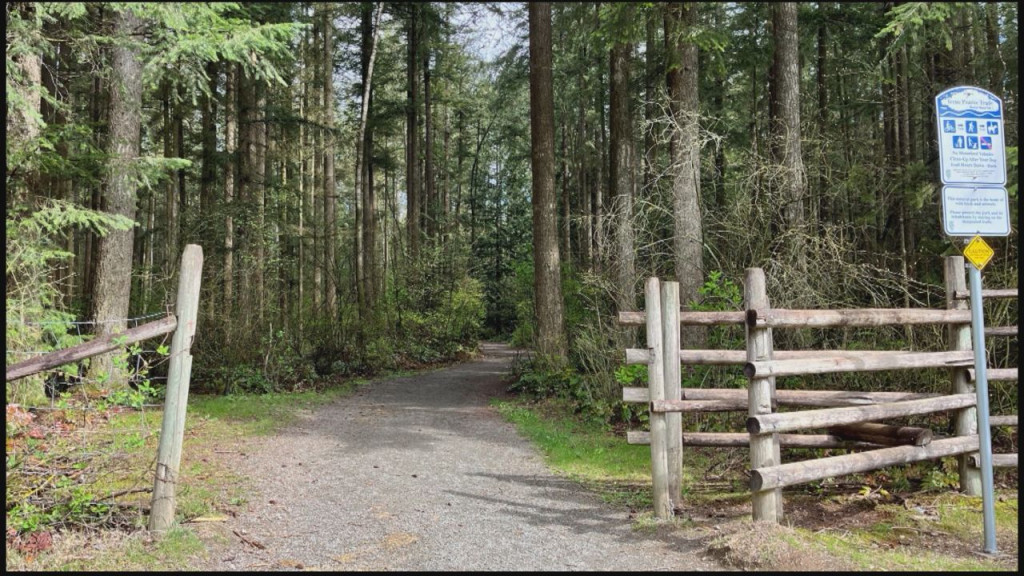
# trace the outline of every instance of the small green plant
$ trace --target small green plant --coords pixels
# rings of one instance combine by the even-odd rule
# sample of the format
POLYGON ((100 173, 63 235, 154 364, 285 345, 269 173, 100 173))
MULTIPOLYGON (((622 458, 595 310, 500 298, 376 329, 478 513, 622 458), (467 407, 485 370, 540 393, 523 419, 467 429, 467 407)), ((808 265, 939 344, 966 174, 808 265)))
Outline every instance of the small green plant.
MULTIPOLYGON (((707 281, 697 290, 700 297, 700 302, 690 302, 691 309, 703 311, 728 311, 743 310, 742 288, 727 277, 719 270, 714 270, 709 272, 707 281)), ((745 336, 742 330, 734 326, 714 326, 708 330, 708 344, 711 349, 743 349, 745 342, 745 336)))
POLYGON ((8 526, 16 530, 20 533, 27 533, 36 531, 42 526, 49 525, 52 521, 54 515, 50 512, 42 509, 29 502, 24 502, 14 505, 12 509, 8 512, 7 519, 8 526))
MULTIPOLYGON (((642 364, 636 365, 623 365, 616 368, 614 372, 615 381, 623 387, 634 386, 647 386, 647 366, 642 364)), ((649 421, 649 411, 646 405, 623 402, 619 404, 620 418, 622 422, 638 424, 645 427, 649 421)))
POLYGON ((617 367, 614 372, 615 380, 623 386, 634 386, 646 384, 647 378, 647 366, 642 364, 636 364, 634 365, 625 365, 617 367))
POLYGON ((95 495, 88 491, 83 487, 75 487, 72 491, 69 499, 62 505, 58 507, 66 522, 88 524, 95 518, 103 516, 110 508, 108 504, 97 501, 95 495))
POLYGON ((959 486, 959 476, 955 459, 947 458, 942 460, 940 464, 932 468, 924 474, 921 484, 922 489, 926 491, 940 491, 954 489, 959 486))

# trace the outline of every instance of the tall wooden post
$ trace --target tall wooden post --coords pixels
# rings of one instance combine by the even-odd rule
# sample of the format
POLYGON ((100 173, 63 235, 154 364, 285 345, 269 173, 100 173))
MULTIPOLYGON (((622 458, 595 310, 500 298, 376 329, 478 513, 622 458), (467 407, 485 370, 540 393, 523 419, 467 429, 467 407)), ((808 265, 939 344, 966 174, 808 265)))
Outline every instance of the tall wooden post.
MULTIPOLYGON (((968 310, 968 301, 954 297, 956 292, 967 293, 964 256, 954 255, 945 258, 944 269, 947 309, 968 310)), ((958 466, 961 490, 967 495, 980 496, 982 491, 981 469, 971 466, 970 461, 971 456, 977 456, 977 453, 958 455, 958 466)), ((959 436, 970 436, 978 433, 977 418, 977 410, 975 406, 956 410, 954 418, 954 435, 959 436)), ((973 350, 969 323, 967 324, 949 324, 947 340, 950 350, 973 350)), ((952 394, 974 394, 975 390, 968 380, 968 372, 965 367, 950 368, 952 394)))
MULTIPOLYGON (((751 434, 749 443, 750 449, 751 469, 777 465, 781 464, 778 436, 774 432, 765 434, 751 434)), ((753 416, 772 413, 775 387, 774 377, 751 377, 748 386, 748 415, 753 416)), ((781 522, 783 514, 781 489, 757 491, 752 493, 753 521, 781 522)), ((770 305, 766 291, 766 283, 763 270, 759 268, 749 268, 745 270, 744 289, 745 310, 768 310, 770 305)), ((773 359, 773 348, 771 328, 765 327, 759 328, 748 322, 746 326, 746 349, 748 362, 773 359)))
MULTIPOLYGON (((670 400, 681 400, 680 331, 680 308, 679 283, 669 281, 661 285, 661 320, 663 355, 663 374, 665 390, 665 399, 670 400)), ((682 469, 683 455, 682 432, 682 414, 678 412, 671 412, 666 415, 667 441, 668 487, 670 498, 675 505, 681 498, 682 492, 682 469)))
MULTIPOLYGON (((648 278, 645 285, 646 313, 646 334, 649 351, 648 379, 650 401, 665 400, 664 369, 663 358, 664 354, 662 322, 659 282, 658 278, 648 278)), ((670 518, 672 514, 672 504, 669 496, 669 475, 667 454, 668 440, 667 413, 650 411, 650 415, 653 498, 655 516, 660 519, 670 518)))
POLYGON ((170 527, 174 519, 176 483, 178 479, 192 360, 190 351, 196 327, 202 271, 203 254, 200 246, 192 244, 186 246, 182 258, 176 304, 177 328, 172 339, 165 403, 158 449, 155 484, 152 501, 149 529, 154 532, 164 532, 170 527))

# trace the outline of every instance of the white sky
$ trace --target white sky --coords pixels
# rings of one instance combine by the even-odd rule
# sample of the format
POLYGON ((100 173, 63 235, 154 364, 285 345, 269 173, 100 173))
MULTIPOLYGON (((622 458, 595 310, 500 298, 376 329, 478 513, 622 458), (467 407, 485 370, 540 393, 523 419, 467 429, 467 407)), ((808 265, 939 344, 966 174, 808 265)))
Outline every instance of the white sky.
POLYGON ((470 51, 479 55, 483 60, 492 61, 501 55, 513 45, 521 31, 517 30, 517 26, 525 26, 525 23, 518 23, 510 17, 509 13, 522 7, 522 3, 503 3, 491 4, 502 10, 503 14, 499 16, 480 2, 460 2, 452 21, 460 30, 464 30, 459 36, 465 39, 467 47, 470 51))

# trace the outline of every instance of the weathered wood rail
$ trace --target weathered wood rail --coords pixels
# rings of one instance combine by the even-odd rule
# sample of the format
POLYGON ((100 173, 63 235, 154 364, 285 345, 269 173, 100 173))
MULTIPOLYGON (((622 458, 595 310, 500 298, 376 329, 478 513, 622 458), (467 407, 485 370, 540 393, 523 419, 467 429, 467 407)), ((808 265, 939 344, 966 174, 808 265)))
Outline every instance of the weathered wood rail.
MULTIPOLYGON (((648 365, 648 388, 623 388, 623 401, 649 404, 651 432, 627 432, 629 443, 651 445, 655 515, 667 518, 681 495, 682 446, 745 447, 750 450, 753 519, 779 522, 783 516, 781 488, 834 476, 857 473, 894 465, 951 456, 959 457, 961 490, 979 496, 981 488, 977 454, 979 448, 970 325, 963 257, 953 255, 945 260, 947 303, 946 310, 915 309, 788 310, 771 308, 766 292, 764 274, 759 268, 747 269, 744 281, 744 311, 696 312, 679 310, 678 283, 649 278, 645 286, 646 312, 620 312, 618 320, 623 325, 646 326, 648 349, 626 349, 626 363, 648 365), (907 325, 942 324, 948 325, 948 350, 936 352, 826 350, 773 350, 772 329, 907 325), (847 372, 918 369, 949 369, 952 383, 948 394, 928 393, 776 390, 776 377, 847 372), (744 325, 747 350, 681 350, 678 345, 680 326, 744 325), (749 384, 746 390, 718 388, 680 389, 681 365, 741 366, 749 384), (681 421, 669 419, 684 412, 714 412, 748 411, 747 433, 699 433, 682 430, 681 421), (877 421, 936 412, 952 413, 954 437, 935 439, 930 429, 884 424, 877 421), (859 450, 844 455, 783 464, 780 448, 838 448, 859 450), (801 407, 798 411, 777 412, 779 406, 801 407), (794 432, 824 428, 827 434, 794 432)), ((990 380, 1017 381, 1017 369, 987 369, 990 380)), ((993 426, 1017 426, 1016 415, 995 415, 989 420, 993 426)), ((994 466, 1016 466, 1017 454, 993 455, 994 466)), ((982 297, 1002 298, 1017 297, 1017 290, 983 290, 982 297)), ((988 334, 1017 337, 1017 327, 989 329, 988 334)))
POLYGON ((53 368, 116 350, 123 350, 125 346, 175 331, 177 327, 177 318, 170 314, 161 319, 138 326, 122 333, 105 335, 69 348, 52 352, 22 361, 6 368, 6 381, 11 382, 53 368))

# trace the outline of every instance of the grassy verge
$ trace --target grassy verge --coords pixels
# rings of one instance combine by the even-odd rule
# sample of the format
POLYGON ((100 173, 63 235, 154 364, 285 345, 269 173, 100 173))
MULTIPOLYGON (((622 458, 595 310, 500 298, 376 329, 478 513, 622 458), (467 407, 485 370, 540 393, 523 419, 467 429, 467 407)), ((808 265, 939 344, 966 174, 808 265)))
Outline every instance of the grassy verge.
POLYGON ((204 558, 208 548, 195 529, 206 522, 220 522, 246 502, 247 481, 225 464, 224 453, 238 452, 241 439, 274 432, 299 417, 303 411, 351 393, 366 381, 351 381, 322 391, 281 394, 222 396, 190 396, 176 505, 176 527, 157 540, 145 530, 153 481, 153 473, 162 415, 161 409, 132 410, 117 406, 64 404, 54 410, 8 414, 7 439, 6 570, 78 571, 83 570, 138 571, 185 569, 204 558))
MULTIPOLYGON (((997 558, 979 554, 983 541, 981 498, 963 496, 948 488, 898 493, 885 490, 883 476, 844 478, 845 483, 822 482, 786 491, 783 497, 787 522, 780 526, 751 525, 749 495, 744 488, 745 450, 686 448, 684 460, 684 498, 669 529, 694 531, 704 535, 708 552, 718 557, 726 566, 737 569, 786 570, 1017 571, 1018 509, 1015 474, 1010 478, 1012 486, 996 490, 997 558)), ((538 446, 551 468, 576 480, 608 501, 630 506, 637 529, 659 524, 651 518, 649 446, 627 445, 625 435, 576 418, 565 404, 555 400, 533 401, 514 399, 495 401, 497 410, 538 446)))

